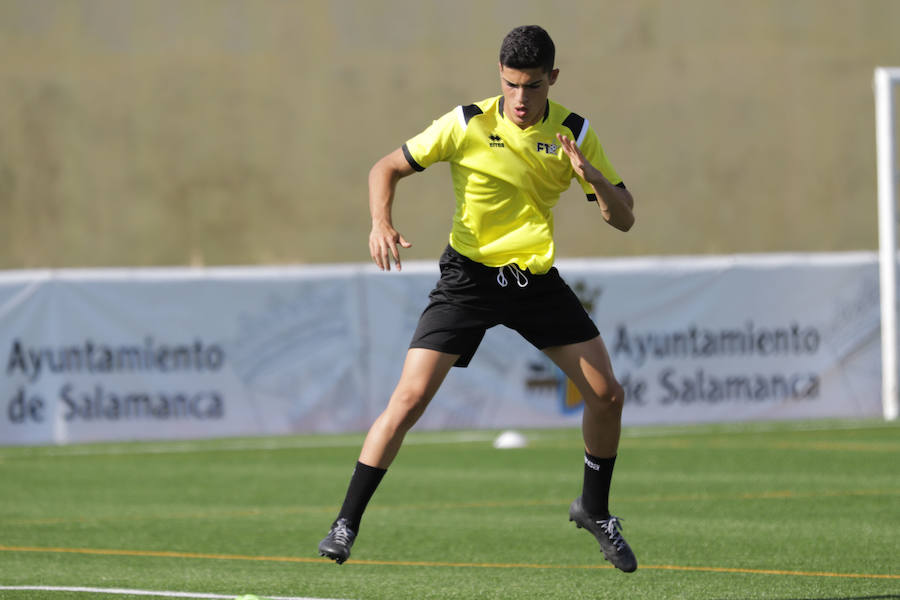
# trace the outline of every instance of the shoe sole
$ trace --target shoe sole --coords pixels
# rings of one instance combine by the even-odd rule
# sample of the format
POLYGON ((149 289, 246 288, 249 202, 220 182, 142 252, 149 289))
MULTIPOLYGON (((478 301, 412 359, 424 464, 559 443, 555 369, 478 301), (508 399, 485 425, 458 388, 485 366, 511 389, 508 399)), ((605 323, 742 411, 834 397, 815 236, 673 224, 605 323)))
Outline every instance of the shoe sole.
POLYGON ((327 552, 321 551, 319 553, 320 556, 336 561, 334 562, 339 565, 343 564, 350 556, 346 557, 327 552))

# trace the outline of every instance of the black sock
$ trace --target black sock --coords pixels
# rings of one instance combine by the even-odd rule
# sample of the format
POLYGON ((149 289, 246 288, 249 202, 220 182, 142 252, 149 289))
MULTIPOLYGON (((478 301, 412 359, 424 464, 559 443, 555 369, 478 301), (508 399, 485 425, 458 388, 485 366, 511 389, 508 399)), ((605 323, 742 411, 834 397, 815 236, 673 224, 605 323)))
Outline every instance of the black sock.
POLYGON ((585 458, 582 500, 582 504, 587 512, 591 515, 600 518, 609 518, 609 491, 616 457, 606 458, 595 457, 585 452, 585 458))
POLYGON ((343 504, 337 519, 344 518, 349 519, 353 530, 358 533, 362 516, 368 503, 387 470, 369 466, 357 461, 353 472, 343 504))

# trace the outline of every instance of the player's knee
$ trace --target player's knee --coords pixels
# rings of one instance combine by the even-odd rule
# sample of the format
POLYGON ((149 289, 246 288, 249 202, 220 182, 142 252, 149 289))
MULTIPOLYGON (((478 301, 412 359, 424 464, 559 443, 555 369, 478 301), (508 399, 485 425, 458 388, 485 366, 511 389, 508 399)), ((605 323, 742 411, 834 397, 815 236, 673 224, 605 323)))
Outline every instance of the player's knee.
POLYGON ((592 393, 584 400, 590 405, 592 409, 605 412, 610 411, 614 411, 621 412, 624 401, 624 389, 614 377, 605 378, 601 383, 592 386, 592 393))
POLYGON ((424 412, 429 400, 426 396, 423 391, 412 388, 405 388, 396 390, 389 404, 389 410, 392 416, 392 420, 397 428, 404 431, 409 430, 418 420, 424 412))

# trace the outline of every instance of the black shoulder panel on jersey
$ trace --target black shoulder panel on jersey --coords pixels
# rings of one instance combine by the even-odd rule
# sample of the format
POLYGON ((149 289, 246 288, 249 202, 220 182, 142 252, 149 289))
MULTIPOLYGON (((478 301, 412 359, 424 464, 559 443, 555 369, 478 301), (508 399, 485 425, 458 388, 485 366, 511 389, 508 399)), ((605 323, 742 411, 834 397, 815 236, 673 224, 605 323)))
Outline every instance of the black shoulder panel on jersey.
POLYGON ((574 112, 569 114, 563 122, 562 125, 570 129, 573 135, 573 139, 577 141, 580 136, 581 136, 582 130, 585 124, 585 119, 574 112))
POLYGON ((462 106, 462 111, 466 125, 468 124, 471 119, 475 116, 482 114, 483 112, 478 106, 474 104, 462 106))
POLYGON ((424 167, 417 163, 411 154, 406 143, 402 144, 402 150, 403 154, 407 161, 410 165, 415 171, 420 172, 424 170, 424 167))

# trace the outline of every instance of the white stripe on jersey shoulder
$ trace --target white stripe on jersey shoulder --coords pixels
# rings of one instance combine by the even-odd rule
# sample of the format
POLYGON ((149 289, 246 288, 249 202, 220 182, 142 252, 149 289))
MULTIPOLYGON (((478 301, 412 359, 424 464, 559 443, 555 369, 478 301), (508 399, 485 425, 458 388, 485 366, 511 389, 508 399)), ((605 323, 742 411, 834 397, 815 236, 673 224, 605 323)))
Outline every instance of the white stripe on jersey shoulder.
POLYGON ((578 138, 576 141, 576 146, 580 147, 585 138, 587 132, 590 126, 590 121, 586 118, 584 118, 584 123, 578 138))
POLYGON ((470 120, 475 117, 483 114, 482 109, 476 104, 470 104, 468 105, 461 105, 456 107, 456 115, 464 132, 465 131, 470 120))
POLYGON ((467 125, 466 117, 463 111, 463 105, 458 105, 455 110, 460 125, 465 132, 467 125))

